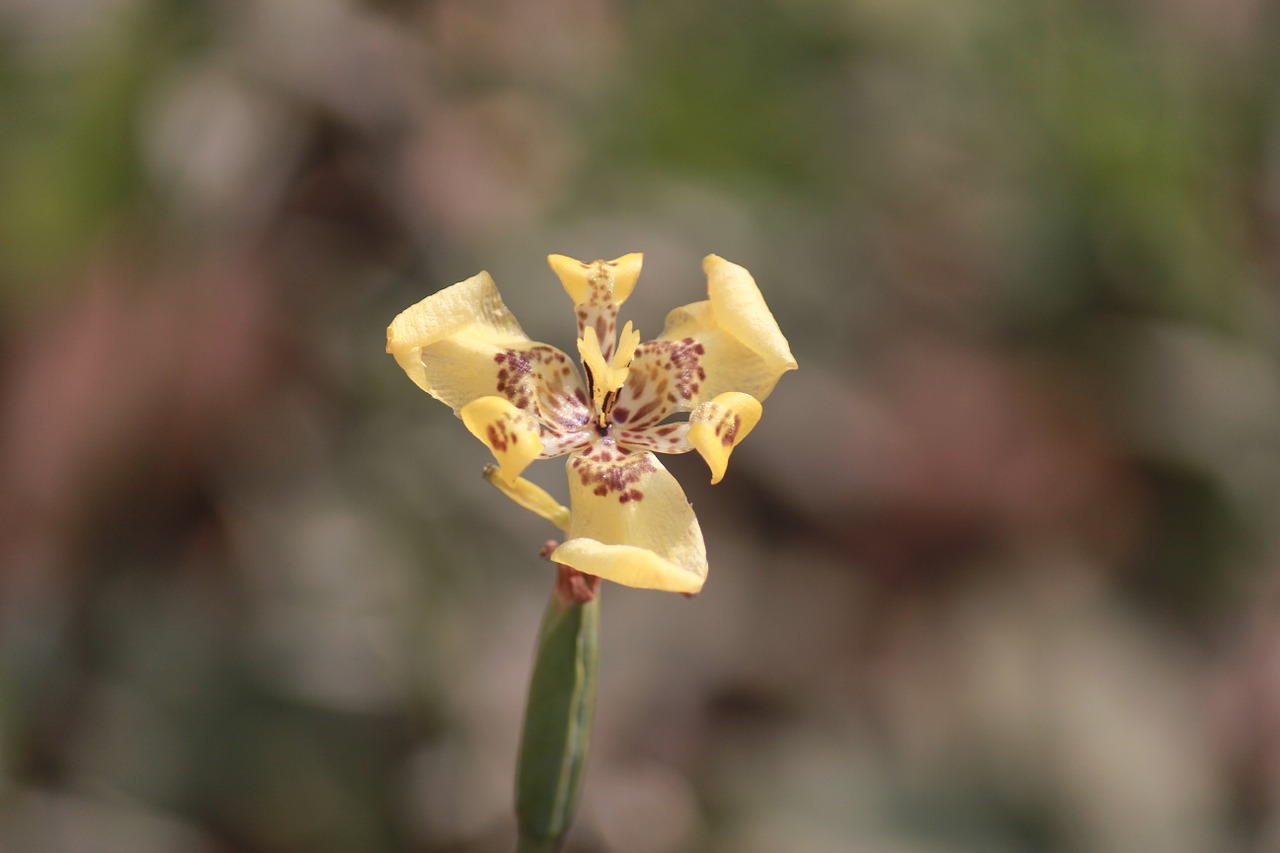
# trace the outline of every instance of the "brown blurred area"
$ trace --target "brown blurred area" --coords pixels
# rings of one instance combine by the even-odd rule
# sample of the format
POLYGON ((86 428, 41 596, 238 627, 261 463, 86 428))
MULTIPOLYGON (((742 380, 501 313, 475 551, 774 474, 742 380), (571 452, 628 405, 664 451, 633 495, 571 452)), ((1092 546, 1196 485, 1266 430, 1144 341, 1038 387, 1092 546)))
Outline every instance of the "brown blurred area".
MULTIPOLYGON (((417 390, 382 350, 386 323, 424 295, 487 268, 530 335, 569 348, 574 323, 545 254, 592 258, 644 251, 645 271, 625 313, 649 337, 670 308, 704 298, 700 259, 713 251, 753 271, 798 359, 716 488, 697 457, 670 461, 701 518, 713 569, 696 600, 605 586, 598 727, 571 853, 1042 851, 1046 853, 1269 851, 1280 848, 1280 8, 1266 0, 750 1, 626 4, 603 0, 239 0, 0 0, 0 849, 3 853, 390 851, 473 853, 511 849, 515 744, 537 622, 554 575, 536 554, 550 532, 480 480, 487 455, 445 408, 417 390)), ((546 462, 530 476, 563 498, 560 464, 546 462)))

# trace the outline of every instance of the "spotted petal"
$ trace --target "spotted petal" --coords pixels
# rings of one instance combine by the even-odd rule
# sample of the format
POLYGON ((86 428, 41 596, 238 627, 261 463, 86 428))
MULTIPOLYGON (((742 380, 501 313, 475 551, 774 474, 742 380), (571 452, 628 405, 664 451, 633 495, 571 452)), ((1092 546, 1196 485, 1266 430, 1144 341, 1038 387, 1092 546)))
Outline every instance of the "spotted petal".
POLYGON ((613 412, 614 422, 631 430, 655 424, 675 412, 689 411, 725 392, 742 392, 762 401, 770 394, 782 374, 798 367, 787 343, 748 270, 712 254, 704 260, 709 299, 672 310, 660 337, 639 345, 626 385, 613 412))
POLYGON ((543 452, 543 444, 539 435, 539 426, 534 418, 502 397, 486 396, 473 401, 462 408, 459 414, 468 430, 491 450, 507 483, 514 483, 527 466, 543 452))
POLYGON ((673 422, 659 425, 653 425, 634 430, 618 429, 613 432, 618 444, 626 449, 641 450, 651 450, 657 452, 671 454, 681 454, 694 449, 688 440, 689 422, 673 422))
POLYGON ((590 450, 573 456, 569 463, 571 519, 567 540, 552 553, 551 559, 583 572, 629 586, 687 593, 699 592, 707 574, 705 546, 697 520, 679 484, 651 452, 628 452, 606 440, 597 442, 590 450))
POLYGON ((702 455, 712 472, 711 484, 716 484, 723 478, 729 458, 733 450, 758 423, 762 413, 761 403, 750 395, 737 392, 727 392, 699 405, 690 416, 687 438, 689 443, 702 455))
POLYGON ((643 258, 642 253, 632 253, 609 261, 598 260, 588 263, 557 254, 549 255, 548 262, 574 303, 578 326, 578 336, 582 337, 587 328, 594 329, 604 359, 609 360, 613 353, 618 307, 625 302, 633 290, 641 270, 643 258))
POLYGON ((585 389, 571 360, 556 348, 530 340, 502 300, 488 272, 481 273, 432 295, 399 314, 387 330, 387 349, 415 383, 459 413, 467 404, 486 396, 500 396, 553 429, 560 431, 578 429, 590 420, 585 389))
POLYGON ((678 454, 697 449, 711 469, 713 485, 723 478, 731 452, 754 428, 762 415, 762 407, 759 401, 749 395, 737 392, 727 392, 710 401, 701 403, 691 414, 688 422, 652 425, 635 429, 619 429, 614 432, 618 445, 630 450, 650 450, 661 453, 678 454))

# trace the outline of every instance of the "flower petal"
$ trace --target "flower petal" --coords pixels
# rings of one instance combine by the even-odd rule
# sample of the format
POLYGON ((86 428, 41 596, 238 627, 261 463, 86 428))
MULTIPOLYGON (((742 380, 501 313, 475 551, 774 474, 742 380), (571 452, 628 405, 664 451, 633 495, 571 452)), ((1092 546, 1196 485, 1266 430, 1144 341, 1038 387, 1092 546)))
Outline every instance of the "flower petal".
POLYGON ((768 392, 752 395, 762 400, 769 393, 780 375, 798 367, 788 345, 751 274, 743 267, 715 255, 708 255, 704 260, 703 267, 708 279, 709 300, 720 324, 731 334, 756 354, 764 363, 773 378, 768 381, 768 392))
POLYGON ((689 429, 689 423, 681 422, 674 422, 635 429, 615 429, 613 434, 618 445, 627 449, 652 451, 671 454, 682 454, 695 448, 688 442, 687 434, 689 429))
POLYGON ((548 262, 577 306, 596 304, 612 304, 619 307, 629 297, 641 272, 643 253, 631 253, 609 261, 598 260, 588 263, 557 254, 548 255, 548 262))
POLYGON ((678 308, 669 313, 663 332, 657 339, 639 345, 626 385, 613 412, 613 420, 631 429, 649 426, 678 411, 690 411, 703 402, 729 391, 743 392, 761 401, 769 395, 782 374, 798 367, 788 345, 749 272, 742 267, 711 254, 704 261, 710 299, 678 308))
POLYGON ((511 344, 529 341, 513 315, 504 304, 490 275, 483 271, 474 276, 429 296, 399 314, 387 329, 387 352, 395 355, 411 378, 429 393, 433 393, 430 380, 411 358, 407 364, 399 359, 477 326, 485 326, 489 338, 511 344))
POLYGON ((597 435, 591 429, 561 431, 543 426, 540 435, 543 445, 543 450, 539 455, 539 459, 549 459, 558 457, 570 452, 583 449, 590 445, 597 435))
POLYGON ((723 478, 731 452, 758 423, 762 413, 762 405, 757 399, 747 394, 736 392, 727 392, 699 405, 690 416, 687 440, 704 458, 712 472, 711 484, 717 484, 723 478))
POLYGON ((506 483, 513 484, 524 470, 543 450, 538 423, 532 416, 501 397, 487 395, 469 403, 458 412, 468 430, 489 447, 498 463, 506 483))
POLYGON ((687 593, 699 592, 707 574, 705 547, 697 520, 679 484, 651 452, 631 453, 604 439, 585 452, 573 455, 568 466, 572 512, 568 540, 553 552, 550 559, 584 572, 629 586, 687 593))
POLYGON ((613 355, 618 308, 631 295, 641 270, 643 257, 642 253, 632 253, 609 261, 582 262, 563 255, 548 255, 548 262, 575 304, 579 339, 587 328, 594 328, 605 361, 613 355))
POLYGON ((499 466, 491 464, 485 467, 484 472, 485 479, 515 503, 547 520, 564 531, 569 530, 570 514, 569 509, 561 505, 547 492, 523 477, 518 477, 511 481, 507 481, 499 466))
POLYGON ((398 315, 388 329, 387 349, 416 384, 458 412, 473 400, 496 394, 554 428, 573 430, 590 421, 585 388, 569 357, 558 349, 530 340, 503 302, 490 276, 483 272, 424 299, 398 315))
POLYGON ((731 452, 758 423, 762 413, 762 403, 749 395, 738 392, 726 392, 709 401, 700 404, 691 414, 688 422, 673 422, 651 425, 633 429, 615 429, 613 434, 618 445, 629 450, 649 450, 660 453, 679 454, 697 449, 712 470, 712 484, 718 483, 723 477, 731 452))

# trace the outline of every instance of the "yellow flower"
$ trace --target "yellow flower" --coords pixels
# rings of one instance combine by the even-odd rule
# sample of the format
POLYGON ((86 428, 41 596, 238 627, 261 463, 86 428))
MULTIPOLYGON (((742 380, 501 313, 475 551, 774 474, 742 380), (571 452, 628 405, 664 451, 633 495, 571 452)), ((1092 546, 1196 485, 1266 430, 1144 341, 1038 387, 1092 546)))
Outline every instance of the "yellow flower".
POLYGON ((698 451, 711 469, 713 484, 722 479, 731 452, 759 421, 762 403, 783 373, 798 365, 748 270, 712 254, 704 260, 710 299, 672 310, 660 337, 643 343, 628 322, 616 337, 617 310, 632 292, 641 269, 642 254, 629 254, 611 261, 582 262, 554 254, 547 259, 575 304, 582 376, 562 350, 529 339, 504 303, 487 271, 436 293, 398 315, 388 329, 387 349, 417 385, 455 410, 469 430, 490 448, 498 464, 488 478, 513 499, 566 530, 568 539, 551 554, 551 559, 585 573, 635 587, 697 593, 708 574, 705 548, 698 522, 680 486, 653 454, 698 451), (520 475, 533 460, 568 455, 571 512, 520 475))

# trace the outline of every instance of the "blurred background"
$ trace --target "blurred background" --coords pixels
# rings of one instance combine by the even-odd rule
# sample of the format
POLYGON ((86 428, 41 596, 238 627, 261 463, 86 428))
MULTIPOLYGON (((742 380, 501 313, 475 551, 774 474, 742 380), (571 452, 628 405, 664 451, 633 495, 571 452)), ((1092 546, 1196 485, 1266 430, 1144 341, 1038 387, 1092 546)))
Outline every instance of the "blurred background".
MULTIPOLYGON (((670 308, 705 297, 700 257, 714 251, 753 271, 800 363, 766 403, 764 419, 714 490, 696 454, 671 460, 703 524, 713 571, 697 599, 606 586, 597 734, 571 853, 950 853, 1253 853, 1280 848, 1280 7, 1265 0, 778 0, 629 4, 605 0, 0 0, 0 851, 250 853, 511 850, 514 751, 535 634, 554 573, 536 554, 553 529, 507 502, 479 477, 488 454, 445 408, 417 390, 384 352, 384 328, 400 309, 486 268, 531 336, 573 350, 570 304, 543 259, 551 251, 588 259, 644 251, 645 272, 623 315, 651 337, 670 308)), ((565 496, 559 462, 533 467, 532 479, 565 496)))

